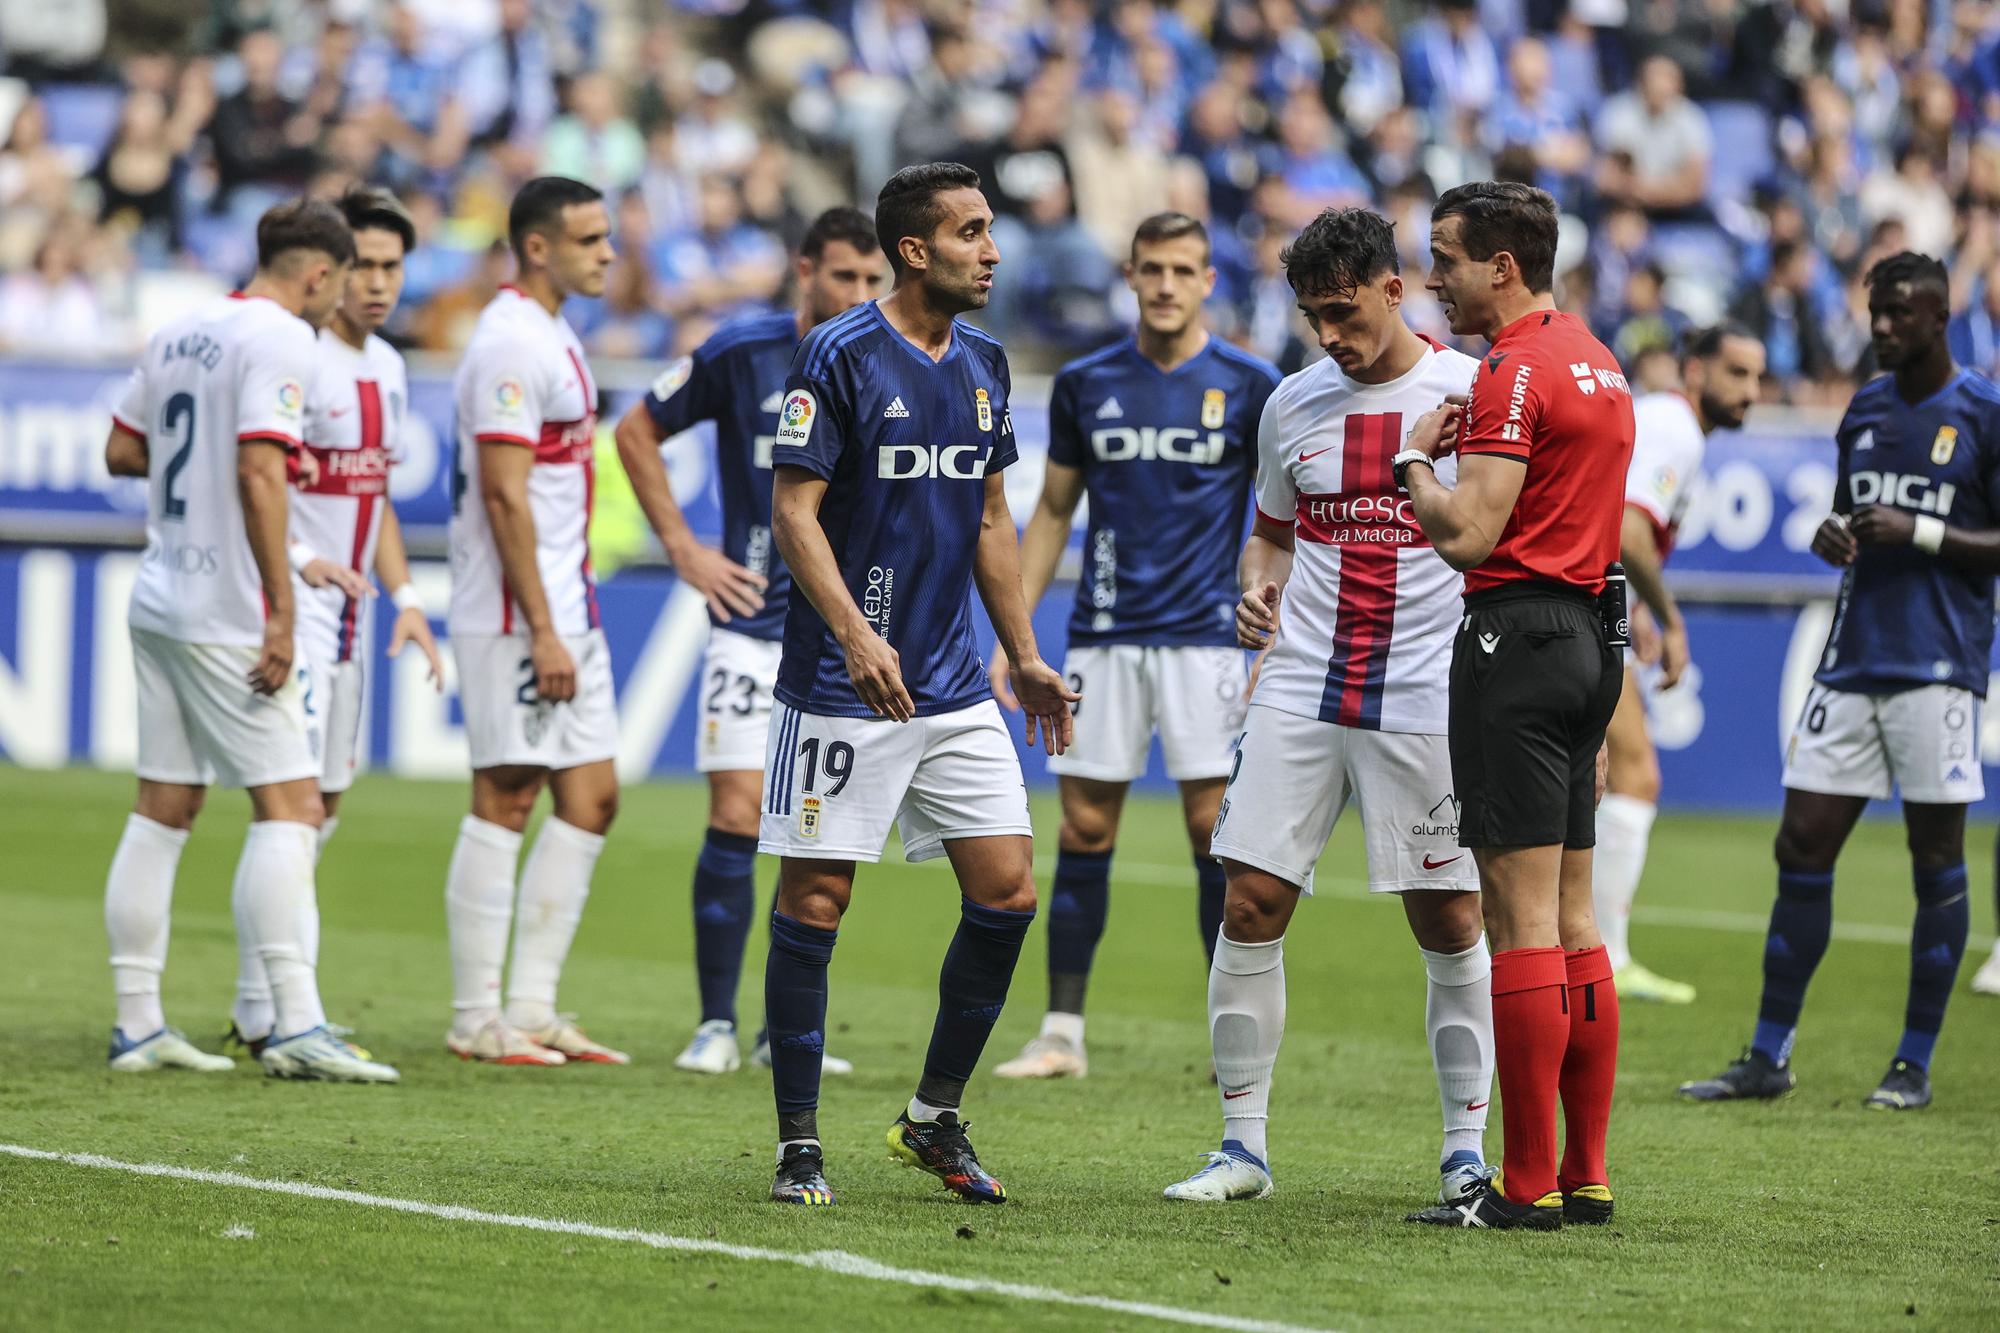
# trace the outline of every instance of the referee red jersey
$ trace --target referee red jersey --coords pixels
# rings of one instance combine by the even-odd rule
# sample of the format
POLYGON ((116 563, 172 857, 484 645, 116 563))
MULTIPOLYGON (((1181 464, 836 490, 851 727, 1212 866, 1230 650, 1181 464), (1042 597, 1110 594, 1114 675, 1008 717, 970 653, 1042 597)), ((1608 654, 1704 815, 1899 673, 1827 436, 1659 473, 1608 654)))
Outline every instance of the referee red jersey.
POLYGON ((1619 558, 1625 479, 1635 445, 1634 411, 1628 383, 1613 355, 1574 316, 1554 311, 1535 311, 1500 331, 1472 383, 1459 454, 1495 454, 1518 460, 1527 468, 1520 495, 1498 542, 1488 559, 1464 576, 1467 594, 1528 580, 1567 584, 1595 592, 1603 588, 1605 567, 1619 558))

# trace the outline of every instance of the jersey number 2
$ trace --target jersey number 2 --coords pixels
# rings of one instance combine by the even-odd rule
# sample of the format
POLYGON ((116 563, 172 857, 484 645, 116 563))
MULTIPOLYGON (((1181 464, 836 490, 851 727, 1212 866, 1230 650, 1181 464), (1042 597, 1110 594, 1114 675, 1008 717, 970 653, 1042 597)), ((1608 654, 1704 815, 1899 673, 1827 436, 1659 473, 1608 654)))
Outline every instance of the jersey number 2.
POLYGON ((171 396, 165 404, 162 417, 162 433, 170 439, 178 437, 181 443, 169 459, 163 477, 162 518, 172 520, 183 520, 186 512, 186 500, 176 494, 177 482, 190 459, 196 430, 194 397, 186 392, 180 392, 171 396))

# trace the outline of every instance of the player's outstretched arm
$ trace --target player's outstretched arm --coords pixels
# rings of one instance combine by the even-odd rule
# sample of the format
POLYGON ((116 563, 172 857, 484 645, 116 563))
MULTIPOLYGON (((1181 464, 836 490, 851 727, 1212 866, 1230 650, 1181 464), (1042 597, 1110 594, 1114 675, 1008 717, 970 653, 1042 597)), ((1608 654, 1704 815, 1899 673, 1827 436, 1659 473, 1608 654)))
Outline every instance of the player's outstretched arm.
POLYGON ((1969 529, 1950 526, 1934 516, 1913 514, 1889 505, 1860 506, 1851 516, 1848 526, 1853 542, 1861 546, 1913 545, 1965 571, 1982 574, 2000 573, 2000 529, 1969 529))
POLYGON ((286 456, 283 447, 269 439, 252 439, 238 445, 238 485, 248 543, 260 577, 266 608, 264 640, 259 657, 248 677, 256 693, 274 695, 290 678, 294 655, 295 603, 287 549, 288 489, 286 456))
POLYGON ((1278 627, 1278 616, 1283 588, 1288 581, 1293 567, 1295 534, 1292 526, 1276 523, 1259 512, 1239 561, 1239 585, 1243 592, 1235 612, 1239 645, 1254 652, 1270 648, 1278 627))
POLYGON ((665 438, 642 396, 619 421, 614 436, 620 459, 640 506, 678 576, 703 595, 717 620, 726 624, 736 615, 750 616, 762 608, 767 579, 696 540, 672 492, 661 449, 665 438))
MULTIPOLYGON (((1019 541, 1020 579, 1024 604, 1032 611, 1046 593, 1062 558, 1076 509, 1085 491, 1082 469, 1051 461, 1047 464, 1042 487, 1035 509, 1019 541)), ((1017 711, 1020 705, 1009 684, 1009 654, 997 642, 989 666, 989 676, 996 699, 1010 711, 1017 711)))
POLYGON ((377 541, 375 572, 398 611, 387 653, 388 658, 396 658, 406 643, 414 642, 426 660, 429 678, 440 694, 444 686, 442 663, 425 608, 412 582, 406 548, 400 528, 400 522, 393 505, 385 503, 377 541))
POLYGON ((1019 553, 1013 519, 1005 498, 1004 472, 987 474, 980 534, 974 557, 974 581, 1002 648, 1012 663, 1010 685, 1026 717, 1026 738, 1030 747, 1040 741, 1048 754, 1062 754, 1072 739, 1073 721, 1070 706, 1082 697, 1068 688, 1059 672, 1040 659, 1027 602, 1023 594, 1019 553))
POLYGON ((105 461, 108 472, 113 476, 146 477, 149 471, 149 451, 144 438, 114 422, 110 429, 105 450, 105 461))
POLYGON ((528 491, 529 476, 535 460, 533 449, 511 442, 485 441, 479 442, 481 491, 504 574, 531 634, 530 652, 539 697, 553 704, 572 700, 576 685, 576 668, 571 655, 556 632, 537 561, 537 539, 528 491))
POLYGON ((1629 504, 1624 511, 1621 533, 1621 558, 1630 588, 1635 591, 1656 622, 1659 633, 1659 659, 1662 671, 1661 688, 1670 688, 1679 682, 1689 662, 1689 645, 1684 621, 1664 578, 1663 565, 1652 520, 1638 507, 1629 504))
POLYGON ((774 468, 773 501, 773 537, 792 575, 794 587, 803 593, 843 647, 849 678, 859 698, 876 714, 902 723, 914 717, 914 705, 900 674, 900 656, 863 614, 850 595, 817 515, 827 489, 827 480, 800 466, 780 465, 774 468))

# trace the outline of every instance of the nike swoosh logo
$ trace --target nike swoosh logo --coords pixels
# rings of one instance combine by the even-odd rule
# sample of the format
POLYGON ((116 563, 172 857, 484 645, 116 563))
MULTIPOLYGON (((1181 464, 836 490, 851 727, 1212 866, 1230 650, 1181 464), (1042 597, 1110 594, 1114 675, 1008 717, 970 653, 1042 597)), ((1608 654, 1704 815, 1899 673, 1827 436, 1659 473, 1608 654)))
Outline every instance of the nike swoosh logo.
POLYGON ((1434 862, 1427 853, 1422 862, 1423 868, 1427 870, 1434 870, 1446 867, 1463 858, 1462 853, 1446 860, 1434 862))
POLYGON ((1231 1100, 1240 1098, 1249 1095, 1254 1089, 1246 1089, 1235 1092, 1230 1092, 1224 1091, 1223 1096, 1224 1100, 1231 1100))
POLYGON ((1330 451, 1339 446, 1330 446, 1313 452, 1302 452, 1299 460, 1301 463, 1309 461, 1330 451))
POLYGON ((1490 1099, 1474 1103, 1469 1103, 1465 1106, 1467 1111, 1475 1111, 1488 1107, 1490 1103, 1490 1099))

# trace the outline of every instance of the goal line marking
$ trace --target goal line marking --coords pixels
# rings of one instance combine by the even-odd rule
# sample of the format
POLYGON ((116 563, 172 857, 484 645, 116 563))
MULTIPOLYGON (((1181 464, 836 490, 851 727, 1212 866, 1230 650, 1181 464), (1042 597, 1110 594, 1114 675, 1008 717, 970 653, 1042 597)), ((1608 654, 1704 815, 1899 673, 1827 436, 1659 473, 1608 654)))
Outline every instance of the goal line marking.
POLYGON ((653 1249, 763 1263, 779 1263, 845 1277, 1049 1305, 1075 1307, 1238 1333, 1320 1333, 1303 1326, 1066 1291, 1050 1287, 895 1267, 843 1250, 787 1251, 558 1219, 490 1212, 463 1206, 397 1198, 294 1181, 265 1179, 234 1173, 155 1163, 132 1163, 95 1154, 55 1152, 0 1142, 2 1156, 382 1209, 452 1221, 642 1245, 653 1249))

